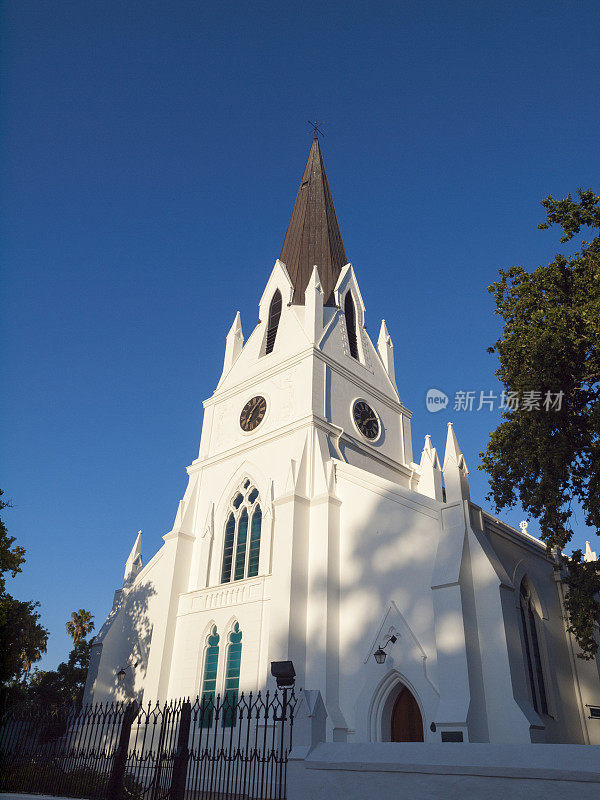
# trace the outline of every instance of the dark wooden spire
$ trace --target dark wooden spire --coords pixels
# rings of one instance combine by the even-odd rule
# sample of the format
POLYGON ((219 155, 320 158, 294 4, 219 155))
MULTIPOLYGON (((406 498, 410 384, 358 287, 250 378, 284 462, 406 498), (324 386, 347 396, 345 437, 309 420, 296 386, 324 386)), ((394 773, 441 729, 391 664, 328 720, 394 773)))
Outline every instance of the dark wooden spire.
POLYGON ((315 265, 317 266, 323 292, 323 298, 326 305, 334 305, 333 290, 342 269, 348 261, 346 255, 326 174, 318 139, 314 136, 279 259, 285 263, 294 287, 293 304, 303 304, 305 290, 315 265))

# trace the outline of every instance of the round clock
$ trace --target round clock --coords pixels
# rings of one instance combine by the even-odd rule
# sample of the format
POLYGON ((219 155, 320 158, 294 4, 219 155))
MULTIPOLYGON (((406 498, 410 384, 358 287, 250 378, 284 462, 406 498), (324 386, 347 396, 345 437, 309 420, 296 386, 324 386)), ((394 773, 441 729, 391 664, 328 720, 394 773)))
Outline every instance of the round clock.
POLYGON ((240 415, 240 425, 243 431, 250 432, 255 430, 265 417, 267 405, 265 398, 261 396, 255 396, 248 401, 243 408, 240 415))
POLYGON ((353 410, 353 418, 356 425, 365 438, 372 441, 378 438, 380 431, 380 426, 378 417, 371 407, 363 400, 359 400, 355 402, 353 410))

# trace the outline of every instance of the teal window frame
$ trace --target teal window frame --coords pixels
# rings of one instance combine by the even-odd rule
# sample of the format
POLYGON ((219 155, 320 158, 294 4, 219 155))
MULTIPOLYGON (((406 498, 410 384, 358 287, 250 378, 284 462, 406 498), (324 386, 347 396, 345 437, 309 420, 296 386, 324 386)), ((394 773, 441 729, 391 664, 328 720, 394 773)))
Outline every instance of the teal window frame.
POLYGON ((262 518, 262 510, 258 502, 253 512, 250 530, 250 539, 248 559, 248 577, 254 577, 258 575, 259 565, 262 518))
POLYGON ((228 638, 229 642, 227 650, 227 656, 223 702, 222 727, 227 728, 235 727, 237 720, 237 706, 241 667, 242 645, 242 633, 236 621, 228 638))
POLYGON ((218 634, 216 625, 213 625, 211 631, 206 640, 206 645, 204 656, 204 662, 203 677, 201 691, 201 728, 208 728, 212 726, 215 703, 216 687, 218 668, 220 635, 218 634))
POLYGON ((232 501, 227 511, 227 520, 225 525, 221 574, 221 583, 227 583, 251 577, 257 577, 259 572, 262 519, 262 509, 260 503, 260 495, 256 487, 246 478, 233 495, 232 501))

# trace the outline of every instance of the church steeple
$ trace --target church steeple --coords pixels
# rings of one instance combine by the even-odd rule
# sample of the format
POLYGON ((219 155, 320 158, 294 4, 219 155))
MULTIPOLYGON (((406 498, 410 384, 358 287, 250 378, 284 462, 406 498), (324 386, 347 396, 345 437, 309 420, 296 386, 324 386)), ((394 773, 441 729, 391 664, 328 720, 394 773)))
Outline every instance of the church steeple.
POLYGON ((348 261, 346 255, 335 211, 317 135, 315 133, 279 259, 285 263, 294 288, 293 304, 303 304, 305 292, 315 264, 318 269, 325 305, 334 305, 333 290, 342 269, 348 261))

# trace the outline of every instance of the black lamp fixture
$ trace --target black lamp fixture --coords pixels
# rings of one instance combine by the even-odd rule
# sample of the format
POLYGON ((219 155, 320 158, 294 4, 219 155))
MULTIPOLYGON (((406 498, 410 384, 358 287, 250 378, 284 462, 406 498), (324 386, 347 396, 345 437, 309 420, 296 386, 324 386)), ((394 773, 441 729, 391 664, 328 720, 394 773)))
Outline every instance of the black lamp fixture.
POLYGON ((271 662, 271 674, 276 680, 278 688, 290 688, 294 686, 296 673, 292 661, 288 660, 289 661, 275 661, 271 662))
POLYGON ((384 644, 379 646, 378 648, 373 654, 377 664, 382 664, 386 661, 387 654, 384 649, 391 643, 393 644, 397 641, 397 637, 394 635, 389 635, 386 640, 384 644))
POLYGON ((126 671, 129 669, 135 669, 138 665, 138 661, 133 664, 130 663, 123 667, 116 673, 118 682, 121 684, 124 682, 126 675, 126 671))

